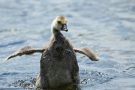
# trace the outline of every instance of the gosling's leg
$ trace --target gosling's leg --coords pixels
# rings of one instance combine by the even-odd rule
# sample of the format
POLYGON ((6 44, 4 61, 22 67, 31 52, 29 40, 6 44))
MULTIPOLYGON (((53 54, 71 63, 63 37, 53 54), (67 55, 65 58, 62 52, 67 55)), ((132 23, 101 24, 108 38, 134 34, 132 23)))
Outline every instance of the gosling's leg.
POLYGON ((97 56, 93 51, 88 48, 74 48, 74 51, 85 55, 88 57, 93 61, 98 61, 99 60, 97 56))
POLYGON ((37 49, 33 48, 30 46, 26 46, 22 48, 14 53, 8 57, 7 56, 7 60, 8 60, 17 56, 28 55, 35 53, 41 53, 46 49, 37 49))

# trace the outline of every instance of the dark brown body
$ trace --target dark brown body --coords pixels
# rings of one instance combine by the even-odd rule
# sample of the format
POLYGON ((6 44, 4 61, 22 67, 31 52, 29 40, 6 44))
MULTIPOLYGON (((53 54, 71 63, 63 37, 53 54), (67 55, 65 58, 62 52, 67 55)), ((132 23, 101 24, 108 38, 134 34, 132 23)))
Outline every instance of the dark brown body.
POLYGON ((65 37, 59 32, 58 32, 54 34, 53 35, 53 36, 49 45, 48 44, 48 49, 43 52, 42 55, 40 62, 40 73, 38 77, 37 78, 36 86, 37 88, 48 89, 53 88, 57 88, 73 84, 78 84, 79 82, 79 76, 78 78, 79 69, 77 61, 75 52, 74 52, 73 48, 65 37))

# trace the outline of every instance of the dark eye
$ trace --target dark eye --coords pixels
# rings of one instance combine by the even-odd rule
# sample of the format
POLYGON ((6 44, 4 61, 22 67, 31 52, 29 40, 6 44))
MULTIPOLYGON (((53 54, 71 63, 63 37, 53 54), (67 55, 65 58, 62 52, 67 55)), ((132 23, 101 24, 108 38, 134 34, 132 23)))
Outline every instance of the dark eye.
POLYGON ((61 21, 56 22, 59 24, 61 24, 61 21))

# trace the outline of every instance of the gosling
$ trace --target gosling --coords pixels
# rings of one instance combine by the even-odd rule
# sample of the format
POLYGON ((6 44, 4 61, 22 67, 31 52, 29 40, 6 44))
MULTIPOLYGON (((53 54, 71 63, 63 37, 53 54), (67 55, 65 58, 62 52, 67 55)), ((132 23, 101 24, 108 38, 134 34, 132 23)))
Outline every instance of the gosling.
POLYGON ((67 26, 67 19, 63 16, 57 16, 53 21, 51 26, 52 36, 50 42, 49 42, 47 47, 45 48, 36 49, 31 47, 32 46, 27 46, 23 48, 22 48, 15 53, 8 57, 7 59, 10 59, 17 56, 28 55, 35 53, 42 53, 41 59, 40 62, 40 72, 36 80, 36 89, 42 89, 46 90, 51 89, 56 89, 60 90, 60 88, 64 87, 73 86, 77 86, 79 83, 79 68, 75 52, 77 52, 83 54, 87 56, 93 61, 98 61, 98 58, 95 53, 93 53, 90 49, 86 48, 73 48, 73 47, 69 42, 63 35, 61 32, 62 31, 68 31, 67 26))

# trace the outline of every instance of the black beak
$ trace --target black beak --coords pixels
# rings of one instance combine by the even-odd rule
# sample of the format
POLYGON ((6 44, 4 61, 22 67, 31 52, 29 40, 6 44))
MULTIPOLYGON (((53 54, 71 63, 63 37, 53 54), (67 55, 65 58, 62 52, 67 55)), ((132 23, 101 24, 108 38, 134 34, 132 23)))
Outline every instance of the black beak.
POLYGON ((67 26, 66 24, 62 24, 61 31, 66 31, 67 32, 68 31, 67 26))

